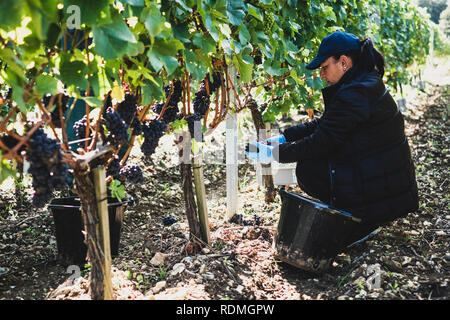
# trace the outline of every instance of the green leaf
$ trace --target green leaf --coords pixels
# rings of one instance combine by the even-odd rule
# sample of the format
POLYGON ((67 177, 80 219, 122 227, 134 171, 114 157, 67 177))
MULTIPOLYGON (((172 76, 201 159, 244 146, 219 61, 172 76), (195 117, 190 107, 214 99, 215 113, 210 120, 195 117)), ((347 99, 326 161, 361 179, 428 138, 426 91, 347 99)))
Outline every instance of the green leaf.
POLYGON ((8 160, 4 159, 1 158, 3 150, 0 150, 0 184, 9 177, 11 176, 12 177, 15 179, 17 179, 17 174, 15 170, 11 168, 11 165, 10 165, 8 160))
POLYGON ((16 102, 20 110, 26 114, 27 112, 27 108, 25 103, 23 99, 23 95, 25 91, 21 85, 18 85, 14 83, 12 87, 13 88, 12 99, 12 100, 16 102))
POLYGON ((164 99, 164 94, 162 90, 162 82, 159 77, 157 80, 150 81, 148 80, 144 80, 143 84, 141 86, 143 92, 142 95, 142 105, 147 105, 153 102, 153 99, 159 101, 163 99, 164 99))
POLYGON ((26 8, 26 2, 23 0, 0 0, 0 27, 7 31, 12 30, 19 26, 22 20, 23 16, 24 9, 26 8))
POLYGON ((179 65, 177 60, 175 57, 167 56, 162 56, 161 59, 167 72, 168 72, 168 75, 171 75, 179 65))
POLYGON ((190 37, 189 28, 188 24, 184 23, 180 23, 180 24, 172 26, 172 31, 175 38, 183 42, 184 43, 189 43, 190 41, 190 37))
POLYGON ((86 73, 88 72, 88 68, 86 64, 82 61, 69 61, 63 58, 60 65, 60 78, 62 82, 69 86, 74 85, 79 88, 83 90, 87 90, 88 84, 86 77, 86 73))
POLYGON ((164 66, 169 75, 173 73, 178 66, 179 65, 177 60, 175 57, 180 49, 184 49, 182 42, 174 38, 169 40, 161 39, 156 38, 153 47, 148 50, 147 54, 151 65, 157 73, 164 66))
POLYGON ((109 190, 111 191, 111 196, 119 200, 119 201, 123 201, 121 200, 126 197, 125 189, 124 185, 121 184, 121 182, 115 179, 113 180, 112 180, 109 186, 109 190))
POLYGON ((315 77, 315 78, 308 76, 307 75, 306 80, 307 85, 315 90, 318 90, 322 88, 323 87, 323 83, 320 77, 315 77))
POLYGON ((241 55, 235 55, 233 58, 233 62, 237 69, 239 70, 240 74, 240 81, 245 82, 243 83, 248 83, 251 81, 252 75, 253 64, 245 62, 242 58, 241 55))
POLYGON ((58 85, 57 81, 53 76, 46 74, 40 74, 36 79, 36 84, 35 88, 40 95, 42 96, 46 94, 53 94, 51 95, 57 94, 58 90, 57 90, 58 85))
POLYGON ((205 22, 205 26, 214 40, 214 41, 218 42, 220 37, 219 36, 219 32, 217 28, 216 29, 216 24, 214 24, 210 13, 208 11, 204 16, 202 15, 203 18, 205 22))
POLYGON ((89 106, 94 107, 101 107, 103 104, 103 102, 99 99, 95 97, 90 97, 80 96, 77 98, 84 100, 89 106))
POLYGON ((192 8, 191 8, 186 4, 184 0, 175 0, 175 2, 179 4, 182 8, 188 12, 192 12, 192 8))
POLYGON ((116 15, 112 23, 105 25, 103 25, 100 27, 104 32, 106 34, 113 38, 124 41, 134 43, 138 42, 137 41, 133 34, 130 30, 128 26, 123 19, 124 18, 120 15, 116 15))
POLYGON ((241 25, 241 27, 239 33, 239 40, 241 44, 245 46, 251 39, 250 33, 249 32, 245 25, 241 25))
POLYGON ((160 56, 158 52, 155 50, 150 49, 147 53, 147 55, 149 59, 151 65, 156 72, 158 72, 162 69, 163 65, 162 61, 160 60, 160 56))
POLYGON ((52 23, 49 27, 47 31, 45 46, 50 47, 50 48, 56 45, 58 40, 59 40, 61 35, 61 31, 62 31, 60 27, 57 23, 52 23))
POLYGON ((127 54, 131 56, 143 51, 142 45, 138 43, 138 42, 130 30, 120 14, 115 14, 111 23, 99 26, 93 26, 92 28, 95 46, 94 51, 105 59, 115 59, 120 58, 124 55, 127 54))
POLYGON ((232 1, 227 1, 226 9, 227 11, 227 16, 231 24, 237 26, 241 24, 245 15, 244 9, 245 7, 243 0, 236 0, 232 1))
POLYGON ((270 60, 266 60, 263 65, 264 65, 264 69, 269 75, 274 76, 279 76, 283 75, 286 70, 287 69, 282 68, 276 65, 280 63, 274 62, 270 60))
POLYGON ((197 80, 203 79, 206 73, 207 73, 207 69, 204 64, 200 61, 199 57, 196 53, 191 51, 188 51, 185 53, 186 57, 186 68, 188 72, 192 74, 193 78, 197 80))
POLYGON ((197 46, 203 50, 203 54, 211 53, 215 53, 216 51, 216 43, 213 38, 209 35, 204 35, 200 33, 198 33, 194 35, 193 39, 193 43, 197 46))
POLYGON ((180 119, 182 120, 176 120, 171 123, 172 128, 173 128, 175 133, 182 134, 183 130, 184 129, 188 127, 187 121, 184 119, 180 119))
POLYGON ((255 8, 252 4, 248 4, 248 14, 254 17, 260 21, 263 21, 263 16, 262 16, 260 11, 256 6, 255 8))
POLYGON ((101 27, 93 26, 92 30, 94 39, 95 46, 93 50, 97 54, 101 56, 105 59, 114 59, 121 58, 125 53, 129 44, 125 41, 117 40, 117 39, 109 36, 101 27))
POLYGON ((136 42, 138 43, 128 43, 126 54, 129 56, 136 56, 140 54, 143 54, 145 50, 145 45, 140 41, 136 42))
POLYGON ((165 19, 161 14, 161 13, 157 7, 153 4, 149 5, 151 6, 145 8, 142 12, 141 15, 141 19, 143 22, 151 37, 155 37, 163 31, 164 27, 165 19))

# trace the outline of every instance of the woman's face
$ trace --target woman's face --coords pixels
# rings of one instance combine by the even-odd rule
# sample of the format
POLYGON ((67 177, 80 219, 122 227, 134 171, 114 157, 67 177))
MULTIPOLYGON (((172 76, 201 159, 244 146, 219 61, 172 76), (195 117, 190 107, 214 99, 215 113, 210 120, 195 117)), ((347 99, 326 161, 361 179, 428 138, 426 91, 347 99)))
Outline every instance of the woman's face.
POLYGON ((334 57, 330 57, 326 60, 320 65, 320 78, 325 79, 329 86, 336 84, 350 67, 351 60, 347 56, 342 55, 338 60, 335 60, 334 57))

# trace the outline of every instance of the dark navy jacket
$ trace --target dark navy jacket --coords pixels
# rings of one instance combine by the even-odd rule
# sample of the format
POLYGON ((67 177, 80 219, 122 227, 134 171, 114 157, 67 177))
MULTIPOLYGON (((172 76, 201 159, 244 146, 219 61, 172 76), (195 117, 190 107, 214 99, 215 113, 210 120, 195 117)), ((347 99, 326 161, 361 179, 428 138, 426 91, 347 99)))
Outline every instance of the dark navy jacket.
POLYGON ((306 193, 324 202, 362 218, 365 225, 378 226, 414 211, 418 208, 418 193, 413 162, 411 158, 410 149, 404 131, 404 119, 392 97, 386 89, 382 81, 376 72, 365 72, 353 67, 347 71, 338 83, 322 90, 325 107, 322 117, 311 122, 288 128, 283 132, 288 142, 273 148, 275 159, 282 163, 297 162, 296 174, 299 185, 306 193))

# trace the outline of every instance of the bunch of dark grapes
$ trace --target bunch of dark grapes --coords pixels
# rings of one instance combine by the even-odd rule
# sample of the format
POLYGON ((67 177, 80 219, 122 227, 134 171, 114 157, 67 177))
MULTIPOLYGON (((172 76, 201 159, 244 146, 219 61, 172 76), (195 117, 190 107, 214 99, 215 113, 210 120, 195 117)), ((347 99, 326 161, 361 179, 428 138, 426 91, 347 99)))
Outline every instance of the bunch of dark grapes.
POLYGON ((169 101, 168 105, 173 106, 177 106, 181 99, 182 94, 182 90, 181 81, 177 80, 172 81, 174 83, 164 87, 166 98, 168 98, 170 93, 173 87, 173 89, 172 94, 169 101))
POLYGON ((194 113, 199 114, 202 116, 204 116, 209 107, 210 103, 210 95, 208 95, 206 88, 206 83, 204 79, 201 83, 199 90, 196 92, 195 97, 193 101, 194 111, 194 113))
POLYGON ((125 122, 128 125, 132 128, 132 135, 138 135, 142 133, 142 125, 139 119, 137 112, 137 100, 136 96, 130 94, 126 94, 124 99, 117 107, 117 111, 121 117, 125 122))
POLYGON ((61 148, 57 140, 48 138, 44 131, 40 128, 31 136, 30 143, 30 152, 27 157, 30 162, 29 172, 33 178, 33 182, 32 184, 35 191, 32 201, 32 204, 37 207, 42 207, 51 200, 53 190, 60 190, 66 187, 69 183, 69 167, 66 163, 62 162, 61 148))
POLYGON ((110 106, 106 111, 105 115, 106 125, 107 128, 110 133, 108 139, 112 144, 116 145, 121 144, 124 146, 128 145, 128 134, 127 130, 128 126, 118 113, 113 110, 110 106))
POLYGON ((107 176, 111 176, 115 179, 117 179, 120 175, 120 170, 121 168, 120 163, 120 159, 116 156, 109 164, 107 168, 106 173, 107 176))
MULTIPOLYGON (((84 117, 74 123, 73 128, 75 135, 77 139, 85 139, 86 137, 87 120, 87 116, 85 115, 84 117)), ((76 144, 78 148, 83 148, 84 144, 84 142, 80 142, 76 144)))
POLYGON ((163 121, 156 120, 152 120, 154 121, 144 123, 143 128, 143 133, 145 139, 141 147, 141 150, 145 156, 149 157, 155 152, 157 145, 158 147, 159 140, 164 134, 167 128, 167 124, 163 121))
POLYGON ((82 139, 86 137, 87 120, 87 116, 85 115, 84 117, 74 123, 73 128, 74 131, 77 138, 78 139, 82 139))
MULTIPOLYGON (((179 110, 177 106, 169 105, 168 106, 164 112, 162 119, 166 122, 169 123, 174 121, 177 120, 177 115, 178 117, 179 110)), ((155 114, 160 114, 163 108, 164 104, 165 103, 156 103, 153 107, 153 112, 157 113, 155 114)))
POLYGON ((214 73, 213 74, 213 79, 212 83, 210 82, 209 86, 210 94, 212 94, 220 87, 221 87, 222 82, 221 78, 220 73, 216 72, 214 73))
MULTIPOLYGON (((59 96, 55 96, 53 104, 53 110, 51 113, 51 118, 53 125, 57 128, 61 128, 61 123, 59 107, 61 106, 63 116, 64 114, 68 108, 68 104, 69 98, 66 94, 62 94, 61 98, 59 96)), ((48 94, 43 97, 42 101, 45 107, 49 107, 48 106, 52 97, 52 95, 48 94)))
POLYGON ((195 138, 195 140, 199 142, 203 142, 204 140, 203 133, 201 129, 202 128, 201 124, 196 126, 195 123, 200 122, 202 118, 200 114, 198 114, 194 113, 194 114, 188 116, 186 119, 191 137, 191 138, 195 138), (200 130, 199 134, 195 129, 197 126, 197 131, 200 130))
MULTIPOLYGON (((170 123, 176 120, 179 111, 178 104, 181 100, 182 90, 181 83, 179 80, 175 80, 172 84, 164 87, 166 98, 168 98, 171 92, 172 92, 166 109, 163 114, 162 118, 166 123, 170 123), (173 92, 172 90, 173 87, 173 92)), ((153 112, 159 115, 161 112, 165 103, 157 103, 153 108, 153 112)))
POLYGON ((141 183, 145 181, 144 180, 142 169, 138 166, 129 164, 124 166, 124 167, 120 169, 120 176, 124 177, 126 180, 133 184, 141 183))
POLYGON ((254 62, 257 66, 258 65, 262 64, 262 56, 263 55, 259 54, 255 56, 254 58, 254 62))

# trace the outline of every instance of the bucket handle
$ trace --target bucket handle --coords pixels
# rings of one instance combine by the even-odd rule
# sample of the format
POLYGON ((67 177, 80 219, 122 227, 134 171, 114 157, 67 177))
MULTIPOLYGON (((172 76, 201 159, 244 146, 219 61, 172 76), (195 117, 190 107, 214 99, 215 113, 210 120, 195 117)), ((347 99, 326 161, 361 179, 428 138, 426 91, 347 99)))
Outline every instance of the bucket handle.
MULTIPOLYGON (((48 204, 49 209, 50 208, 75 208, 80 209, 81 207, 81 205, 70 205, 52 204, 48 204)), ((120 202, 108 203, 108 207, 110 206, 121 205, 129 203, 134 201, 133 198, 129 197, 131 198, 124 200, 120 202)), ((106 198, 98 200, 98 202, 100 202, 108 199, 109 198, 106 198)), ((79 198, 77 197, 73 198, 79 200, 79 198)))
MULTIPOLYGON (((344 216, 351 219, 352 221, 360 223, 362 221, 361 218, 358 218, 349 213, 344 211, 340 211, 330 207, 327 208, 331 214, 336 214, 344 216)), ((319 207, 323 207, 317 205, 316 208, 319 209, 319 207)))
POLYGON ((362 219, 354 216, 351 213, 336 209, 326 204, 317 202, 302 196, 292 193, 288 192, 284 187, 280 189, 281 194, 282 192, 291 194, 296 197, 306 201, 310 203, 315 206, 316 209, 326 209, 332 214, 336 214, 349 218, 353 221, 359 223, 361 223, 362 219))

